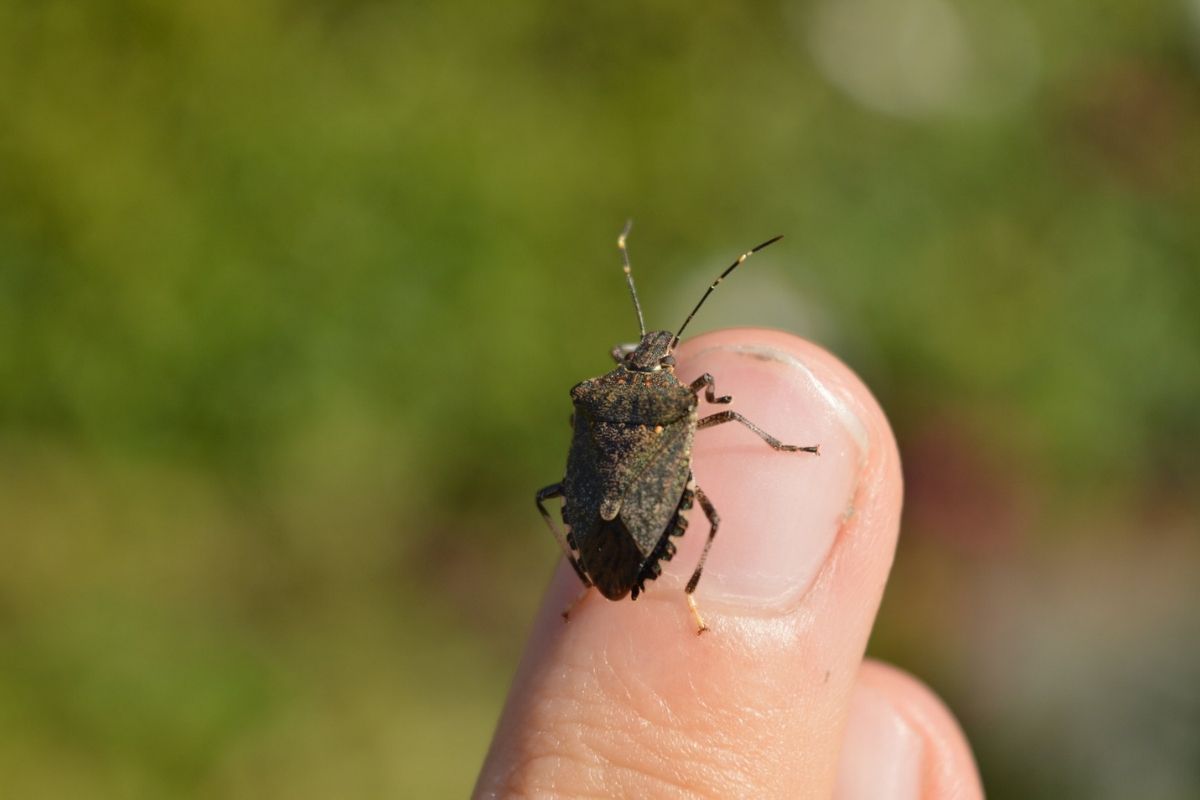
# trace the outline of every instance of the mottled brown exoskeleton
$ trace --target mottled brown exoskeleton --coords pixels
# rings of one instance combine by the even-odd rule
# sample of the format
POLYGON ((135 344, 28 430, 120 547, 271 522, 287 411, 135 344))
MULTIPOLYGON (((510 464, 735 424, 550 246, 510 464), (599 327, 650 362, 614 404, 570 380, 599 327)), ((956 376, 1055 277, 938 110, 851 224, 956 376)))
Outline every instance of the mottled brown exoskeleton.
POLYGON ((625 274, 639 320, 640 344, 616 346, 611 353, 618 366, 608 374, 579 383, 571 389, 573 437, 563 481, 544 488, 535 495, 538 508, 586 590, 563 613, 564 619, 594 585, 609 601, 638 596, 661 572, 661 562, 670 560, 677 550, 671 539, 683 535, 689 523, 684 515, 697 500, 711 525, 704 549, 684 592, 700 633, 708 630, 692 597, 720 522, 716 509, 693 479, 691 465, 694 432, 728 422, 740 422, 777 450, 819 454, 818 446, 786 445, 731 409, 700 417, 698 411, 700 391, 708 403, 729 404, 733 397, 716 395, 714 377, 706 373, 687 386, 674 373, 674 350, 684 329, 718 284, 751 255, 783 237, 774 237, 738 257, 711 285, 676 332, 646 331, 626 248, 629 223, 618 238, 625 274), (543 501, 563 497, 562 518, 567 527, 565 535, 555 526, 543 501))

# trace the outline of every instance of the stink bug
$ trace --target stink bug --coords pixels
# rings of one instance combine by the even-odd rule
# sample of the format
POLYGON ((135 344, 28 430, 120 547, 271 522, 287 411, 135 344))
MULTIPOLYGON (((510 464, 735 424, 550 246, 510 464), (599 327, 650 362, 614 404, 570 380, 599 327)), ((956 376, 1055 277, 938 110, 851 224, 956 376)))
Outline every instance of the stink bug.
POLYGON ((684 590, 699 633, 707 630, 693 596, 720 521, 716 509, 693 479, 691 461, 695 431, 730 422, 739 422, 776 450, 819 454, 819 447, 784 444, 735 411, 726 410, 702 417, 698 413, 701 390, 708 404, 730 404, 732 396, 716 396, 714 376, 706 373, 690 384, 682 384, 675 375, 673 352, 685 327, 719 283, 750 256, 783 237, 777 236, 742 254, 715 279, 677 331, 647 331, 632 276, 626 243, 630 227, 628 223, 618 238, 626 278, 639 321, 640 343, 615 347, 611 353, 618 366, 605 375, 578 383, 571 391, 573 436, 564 480, 537 491, 536 505, 584 586, 584 592, 563 613, 564 619, 594 585, 607 600, 635 599, 661 572, 661 562, 670 560, 677 550, 671 539, 683 535, 689 523, 684 514, 698 501, 711 526, 700 559, 684 590), (561 516, 567 528, 565 534, 556 527, 545 505, 545 500, 563 497, 561 516))

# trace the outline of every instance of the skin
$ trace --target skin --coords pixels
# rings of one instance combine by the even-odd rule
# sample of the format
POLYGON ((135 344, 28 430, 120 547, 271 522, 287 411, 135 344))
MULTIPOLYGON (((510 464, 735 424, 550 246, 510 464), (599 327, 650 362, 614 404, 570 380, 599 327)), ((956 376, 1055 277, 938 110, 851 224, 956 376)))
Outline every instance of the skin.
POLYGON ((809 342, 775 331, 741 329, 716 332, 687 341, 676 350, 681 381, 712 371, 719 392, 734 395, 732 406, 701 406, 706 413, 734 407, 791 444, 813 444, 804 435, 821 435, 822 455, 774 452, 735 424, 698 432, 693 471, 719 508, 723 521, 696 598, 712 631, 698 636, 681 589, 708 528, 694 511, 678 555, 639 601, 608 602, 593 591, 576 606, 566 624, 560 612, 580 594, 579 579, 561 563, 541 607, 475 791, 475 797, 977 798, 983 795, 969 747, 951 713, 924 684, 892 667, 862 658, 893 559, 903 489, 895 442, 882 410, 856 376, 832 356, 809 342))

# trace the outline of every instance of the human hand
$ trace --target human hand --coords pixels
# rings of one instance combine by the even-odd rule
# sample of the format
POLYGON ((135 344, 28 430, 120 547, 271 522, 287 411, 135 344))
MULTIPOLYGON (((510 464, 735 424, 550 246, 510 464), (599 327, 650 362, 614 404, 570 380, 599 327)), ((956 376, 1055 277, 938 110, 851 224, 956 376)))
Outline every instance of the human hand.
POLYGON ((715 377, 717 394, 733 394, 734 408, 786 443, 820 445, 821 456, 774 451, 741 425, 725 425, 697 432, 693 473, 720 513, 721 524, 695 597, 711 630, 698 637, 682 589, 697 559, 709 526, 696 508, 678 553, 638 602, 608 602, 593 590, 564 623, 560 613, 580 592, 579 578, 562 562, 545 597, 475 791, 476 796, 800 798, 977 798, 983 795, 968 745, 952 716, 926 686, 892 667, 862 657, 890 568, 899 524, 902 488, 896 445, 882 411, 858 378, 832 356, 808 342, 780 332, 742 329, 703 335, 679 346, 677 374, 685 383, 708 371, 715 377))

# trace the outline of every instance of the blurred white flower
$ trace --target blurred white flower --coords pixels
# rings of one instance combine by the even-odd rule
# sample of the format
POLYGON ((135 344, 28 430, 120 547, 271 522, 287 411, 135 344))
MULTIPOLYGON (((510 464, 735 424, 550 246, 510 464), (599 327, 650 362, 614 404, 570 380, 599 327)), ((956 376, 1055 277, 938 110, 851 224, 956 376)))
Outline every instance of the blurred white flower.
POLYGON ((894 116, 921 117, 943 114, 987 114, 1005 110, 1030 94, 1041 64, 1032 27, 1023 12, 1011 5, 993 4, 973 5, 967 14, 949 0, 818 0, 810 15, 798 15, 797 22, 820 71, 834 85, 864 107, 894 116))
POLYGON ((1197 69, 1200 71, 1200 0, 1183 0, 1185 11, 1189 20, 1190 26, 1190 32, 1189 43, 1191 47, 1197 69))

